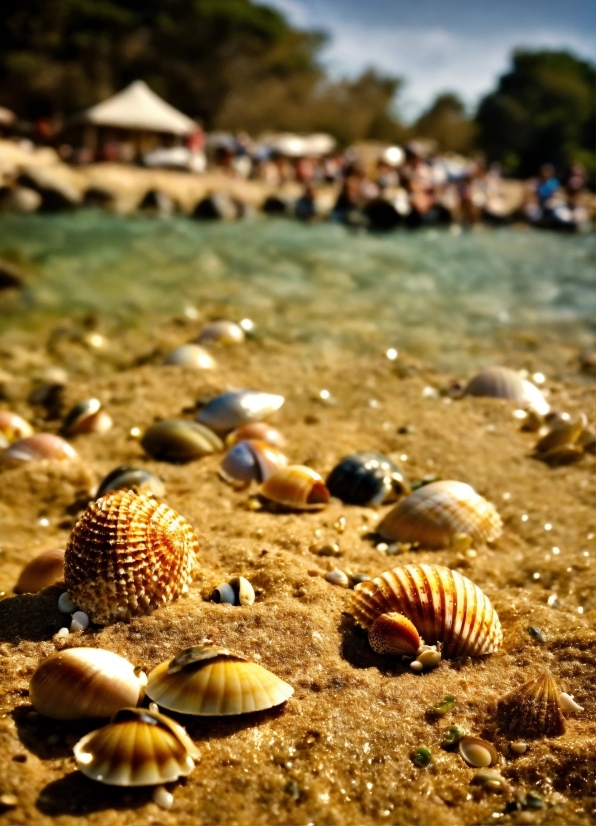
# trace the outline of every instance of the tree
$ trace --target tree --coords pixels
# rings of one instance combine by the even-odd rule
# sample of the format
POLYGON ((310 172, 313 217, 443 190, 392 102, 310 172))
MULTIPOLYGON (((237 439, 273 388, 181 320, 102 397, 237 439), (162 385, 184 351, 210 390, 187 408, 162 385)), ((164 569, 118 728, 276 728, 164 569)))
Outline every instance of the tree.
POLYGON ((473 120, 466 115, 465 108, 460 98, 453 93, 443 93, 438 96, 430 107, 419 117, 414 126, 416 136, 435 140, 440 150, 467 154, 472 150, 476 136, 477 128, 473 120))
POLYGON ((581 161, 594 174, 595 117, 596 109, 594 90, 596 79, 596 67, 591 63, 581 60, 567 52, 545 51, 532 52, 519 50, 514 53, 512 70, 500 78, 497 90, 481 100, 476 119, 479 129, 479 144, 486 153, 488 160, 501 162, 510 172, 524 177, 534 174, 543 163, 551 162, 561 169, 573 161, 581 161))

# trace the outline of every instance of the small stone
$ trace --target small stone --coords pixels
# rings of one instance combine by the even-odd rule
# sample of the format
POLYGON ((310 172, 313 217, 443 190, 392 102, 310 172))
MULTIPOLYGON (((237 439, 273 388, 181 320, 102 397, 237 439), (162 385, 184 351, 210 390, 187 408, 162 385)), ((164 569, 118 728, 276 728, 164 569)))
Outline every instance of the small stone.
POLYGON ((85 612, 77 611, 73 614, 70 628, 70 632, 73 633, 77 631, 83 631, 88 628, 90 623, 90 618, 85 612))
POLYGON ((69 628, 67 627, 61 627, 56 633, 54 636, 57 637, 65 637, 69 636, 70 632, 69 628))
POLYGON ((174 799, 173 794, 168 791, 164 786, 156 786, 152 794, 152 801, 161 808, 168 810, 172 807, 174 799))
POLYGON ((410 669, 416 672, 421 672, 423 669, 423 664, 417 660, 410 662, 410 666, 409 664, 410 669))
POLYGON ((58 601, 58 609, 61 613, 70 614, 74 613, 77 608, 76 604, 71 600, 66 592, 61 594, 61 595, 58 601))
POLYGON ((15 808, 18 804, 18 799, 16 795, 9 793, 5 793, 0 795, 0 806, 8 808, 15 808))
POLYGON ((522 754, 526 752, 528 748, 528 744, 524 741, 519 740, 513 742, 510 744, 511 750, 518 754, 522 754))
POLYGON ((327 542, 329 543, 318 544, 311 547, 311 551, 316 554, 320 556, 336 557, 341 555, 340 548, 337 543, 331 543, 327 542))
POLYGON ((346 573, 338 569, 334 569, 326 574, 325 577, 326 581, 338 586, 348 588, 350 584, 350 580, 346 573))

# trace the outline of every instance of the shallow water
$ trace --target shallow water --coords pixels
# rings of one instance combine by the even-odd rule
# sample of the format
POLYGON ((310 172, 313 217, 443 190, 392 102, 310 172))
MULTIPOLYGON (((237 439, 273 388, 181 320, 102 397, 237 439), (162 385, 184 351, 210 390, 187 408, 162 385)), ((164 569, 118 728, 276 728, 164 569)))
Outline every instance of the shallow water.
POLYGON ((4 217, 0 222, 0 255, 19 260, 30 273, 29 285, 18 301, 0 307, 0 330, 16 326, 34 329, 60 317, 95 312, 104 327, 139 325, 194 308, 212 315, 216 311, 234 318, 251 317, 261 329, 285 341, 308 341, 330 350, 372 351, 392 347, 429 360, 442 369, 466 368, 536 342, 575 347, 589 346, 593 336, 596 305, 594 236, 574 237, 512 229, 460 233, 432 230, 384 235, 356 234, 334 225, 304 226, 290 221, 265 219, 233 224, 198 223, 182 218, 161 220, 139 217, 124 218, 93 211, 53 216, 4 217))

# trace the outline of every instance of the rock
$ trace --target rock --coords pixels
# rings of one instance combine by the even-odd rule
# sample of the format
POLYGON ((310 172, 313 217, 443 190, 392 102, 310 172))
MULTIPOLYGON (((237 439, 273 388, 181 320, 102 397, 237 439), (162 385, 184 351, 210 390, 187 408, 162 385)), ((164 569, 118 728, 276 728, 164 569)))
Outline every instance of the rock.
POLYGON ((17 179, 19 185, 33 189, 38 192, 42 199, 41 210, 46 211, 55 211, 74 208, 82 203, 82 198, 79 192, 64 176, 50 168, 32 168, 24 169, 17 179))
POLYGON ((33 189, 22 186, 16 186, 12 187, 3 187, 0 190, 0 210, 22 214, 30 214, 35 212, 40 208, 42 201, 41 195, 33 189))

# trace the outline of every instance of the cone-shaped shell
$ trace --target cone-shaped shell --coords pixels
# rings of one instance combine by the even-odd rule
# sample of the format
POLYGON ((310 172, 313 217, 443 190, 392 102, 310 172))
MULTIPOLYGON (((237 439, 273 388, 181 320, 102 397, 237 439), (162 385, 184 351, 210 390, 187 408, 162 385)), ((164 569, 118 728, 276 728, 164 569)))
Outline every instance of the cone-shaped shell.
POLYGON ((389 612, 376 618, 369 629, 368 641, 371 647, 375 652, 383 655, 400 656, 416 656, 422 642, 419 633, 411 621, 401 613, 389 612))
POLYGON ((350 611, 360 625, 368 630, 381 614, 396 612, 402 614, 410 620, 427 645, 443 643, 442 653, 444 657, 477 656, 494 653, 498 649, 502 639, 502 633, 498 616, 489 599, 474 583, 454 570, 441 566, 423 564, 397 567, 370 581, 356 586, 350 611))
POLYGON ((107 650, 92 648, 74 648, 60 651, 51 655, 38 666, 31 679, 29 689, 31 702, 38 712, 53 719, 72 720, 90 718, 110 717, 121 708, 137 705, 143 696, 146 676, 125 659, 107 650))
POLYGON ((181 776, 187 776, 194 767, 194 758, 198 758, 198 751, 182 727, 164 715, 144 709, 128 708, 116 713, 110 724, 83 737, 73 748, 78 769, 89 778, 106 784, 120 786, 146 786, 173 782, 181 776))
POLYGON ((287 466, 287 459, 281 451, 264 442, 253 440, 245 440, 232 446, 222 461, 220 475, 227 481, 233 484, 247 485, 253 482, 261 483, 267 479, 280 468, 287 466))
POLYGON ((10 445, 2 455, 2 462, 6 464, 17 465, 24 461, 56 460, 63 461, 77 458, 78 454, 70 444, 60 437, 49 433, 38 433, 31 436, 23 438, 10 445))
POLYGON ((96 498, 100 498, 110 491, 119 490, 130 490, 157 498, 163 498, 165 494, 165 486, 162 480, 153 473, 145 469, 130 467, 126 465, 122 465, 109 473, 101 482, 96 493, 96 498))
POLYGON ((90 504, 70 536, 65 555, 65 584, 70 599, 96 623, 102 625, 140 615, 146 615, 187 591, 195 569, 198 544, 191 527, 185 519, 167 505, 130 491, 114 491, 90 504))
POLYGON ((161 461, 176 462, 188 462, 223 449, 223 444, 217 435, 207 427, 195 422, 184 420, 167 420, 155 424, 146 431, 141 440, 142 447, 150 456, 161 461))
POLYGON ((309 467, 298 465, 291 465, 277 471, 265 481, 261 489, 261 495, 266 499, 276 504, 292 510, 318 510, 323 508, 329 503, 330 497, 329 492, 321 476, 309 467))
POLYGON ((560 692, 554 679, 548 671, 530 680, 512 691, 498 702, 498 717, 500 725, 512 735, 533 738, 544 736, 555 737, 562 735, 565 731, 565 723, 560 704, 560 692))
POLYGON ((65 551, 61 549, 51 549, 40 554, 28 563, 22 570, 14 590, 17 594, 31 593, 35 594, 58 581, 62 580, 64 576, 64 561, 65 551))
POLYGON ((222 436, 246 423, 260 421, 273 415, 284 403, 284 396, 252 390, 241 390, 239 391, 228 391, 212 399, 197 414, 197 421, 222 436))
POLYGON ((186 714, 205 716, 227 716, 269 709, 286 701, 293 694, 294 688, 264 668, 227 649, 211 644, 204 644, 184 651, 173 659, 159 664, 148 676, 147 695, 155 702, 164 708, 186 714))
POLYGON ((417 543, 423 548, 436 549, 449 547, 457 534, 468 534, 474 542, 492 541, 500 536, 502 529, 501 518, 493 505, 481 496, 470 486, 460 481, 437 481, 423 486, 398 503, 379 523, 378 532, 383 538, 395 541, 417 543))
POLYGON ((542 416, 549 412, 549 406, 540 390, 530 382, 522 378, 519 373, 509 368, 497 366, 487 368, 474 376, 468 383, 463 394, 480 397, 491 397, 508 399, 522 406, 530 407, 542 416))
POLYGON ((8 443, 33 435, 33 428, 28 422, 18 415, 8 410, 0 410, 0 436, 4 436, 8 443))

